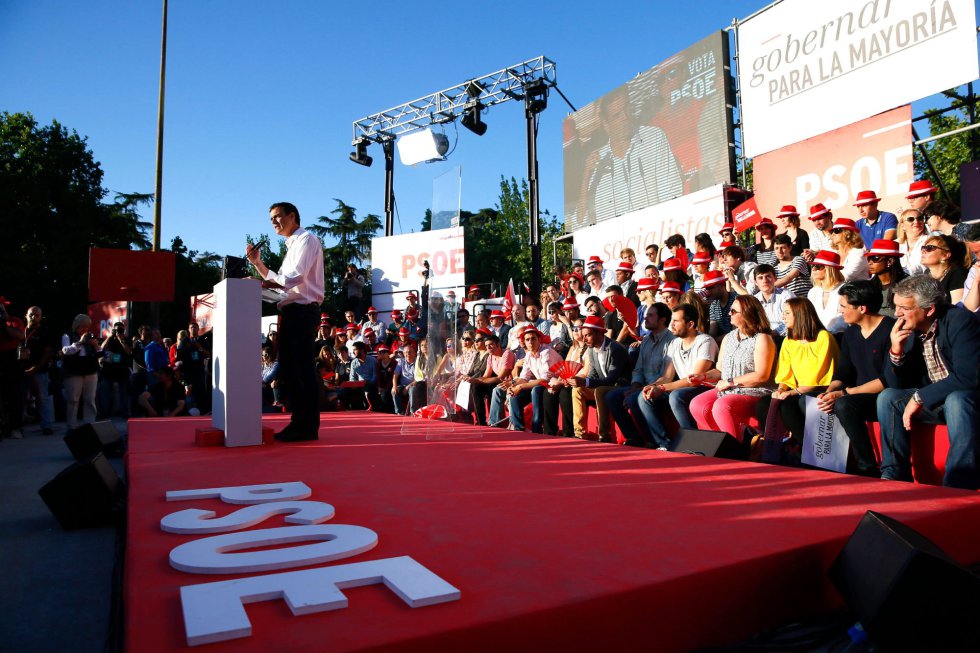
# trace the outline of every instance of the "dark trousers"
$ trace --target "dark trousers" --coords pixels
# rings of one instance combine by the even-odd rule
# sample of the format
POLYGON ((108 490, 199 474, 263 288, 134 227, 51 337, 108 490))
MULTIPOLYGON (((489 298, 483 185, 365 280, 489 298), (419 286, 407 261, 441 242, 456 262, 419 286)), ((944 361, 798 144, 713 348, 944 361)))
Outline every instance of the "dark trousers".
POLYGON ((487 426, 486 403, 492 399, 492 393, 497 384, 475 383, 471 383, 470 396, 470 407, 475 416, 476 424, 482 426, 487 426))
POLYGON ((834 402, 834 411, 839 422, 850 440, 850 451, 855 473, 872 473, 878 471, 878 466, 866 423, 870 421, 877 421, 877 405, 878 394, 867 393, 842 396, 834 402))
POLYGON ((569 438, 574 437, 575 432, 574 427, 574 420, 572 396, 572 388, 568 387, 562 387, 560 391, 556 394, 558 404, 560 408, 561 418, 561 429, 559 434, 569 438))
POLYGON ((319 305, 311 304, 302 305, 291 304, 282 308, 279 329, 278 375, 287 409, 293 414, 290 423, 294 428, 305 430, 318 430, 320 423, 320 415, 318 401, 319 380, 315 367, 314 339, 319 322, 319 305))

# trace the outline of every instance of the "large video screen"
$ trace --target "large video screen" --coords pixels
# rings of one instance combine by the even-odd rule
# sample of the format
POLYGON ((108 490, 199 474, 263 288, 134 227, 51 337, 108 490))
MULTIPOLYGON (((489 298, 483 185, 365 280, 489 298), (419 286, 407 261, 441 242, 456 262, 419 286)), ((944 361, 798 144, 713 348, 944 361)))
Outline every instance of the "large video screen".
POLYGON ((719 31, 675 55, 570 115, 563 123, 565 199, 565 220, 567 232, 659 203, 721 183, 731 183, 734 173, 734 158, 730 148, 731 132, 728 38, 724 32, 719 31))

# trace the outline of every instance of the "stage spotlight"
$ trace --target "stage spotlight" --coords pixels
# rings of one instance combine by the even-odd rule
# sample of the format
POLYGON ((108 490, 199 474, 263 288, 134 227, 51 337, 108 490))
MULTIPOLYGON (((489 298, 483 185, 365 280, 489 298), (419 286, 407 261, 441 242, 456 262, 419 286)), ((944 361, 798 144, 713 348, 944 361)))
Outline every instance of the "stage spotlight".
POLYGON ((434 132, 430 129, 425 129, 418 132, 411 133, 401 137, 397 142, 400 159, 404 165, 413 165, 423 162, 443 161, 449 149, 449 141, 445 134, 434 132))
POLYGON ((531 114, 537 114, 543 111, 547 107, 548 89, 547 83, 542 79, 537 79, 524 86, 526 107, 531 114))
POLYGON ((364 138, 358 138, 353 143, 355 151, 350 153, 349 158, 353 162, 366 167, 370 167, 374 159, 365 152, 370 141, 364 138))
POLYGON ((467 106, 461 120, 462 125, 474 133, 480 136, 484 135, 487 130, 487 126, 482 120, 480 114, 483 108, 481 103, 477 102, 467 106))

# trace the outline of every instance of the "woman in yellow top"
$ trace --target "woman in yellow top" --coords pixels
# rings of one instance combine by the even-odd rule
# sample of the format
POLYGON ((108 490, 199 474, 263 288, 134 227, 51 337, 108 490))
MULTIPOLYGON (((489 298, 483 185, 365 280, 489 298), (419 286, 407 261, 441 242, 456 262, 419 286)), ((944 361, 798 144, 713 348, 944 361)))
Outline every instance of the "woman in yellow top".
POLYGON ((805 395, 817 396, 831 383, 839 350, 836 339, 825 329, 813 305, 804 296, 788 299, 783 310, 782 317, 787 329, 787 335, 781 345, 775 377, 778 386, 772 397, 782 401, 779 410, 784 423, 798 443, 802 442, 805 419, 805 395))

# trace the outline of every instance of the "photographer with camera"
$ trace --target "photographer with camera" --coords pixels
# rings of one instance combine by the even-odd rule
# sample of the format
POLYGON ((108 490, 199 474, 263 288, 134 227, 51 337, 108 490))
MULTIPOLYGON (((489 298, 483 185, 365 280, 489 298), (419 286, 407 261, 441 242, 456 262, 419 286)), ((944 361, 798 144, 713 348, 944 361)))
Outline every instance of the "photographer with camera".
POLYGON ((353 263, 347 265, 346 271, 342 279, 342 285, 347 291, 347 300, 346 309, 354 311, 358 318, 361 314, 361 304, 363 296, 363 289, 366 284, 365 278, 353 263))
POLYGON ((96 415, 97 372, 99 368, 98 355, 101 350, 101 345, 97 337, 91 332, 92 320, 88 315, 80 314, 73 319, 71 331, 63 336, 61 351, 64 380, 64 392, 66 404, 66 421, 69 431, 79 428, 79 402, 82 404, 83 424, 94 423, 96 415))
POLYGON ((99 419, 107 419, 113 412, 116 385, 119 393, 118 411, 125 417, 129 418, 130 372, 133 349, 125 333, 125 324, 117 321, 113 326, 111 332, 102 342, 101 349, 103 353, 102 368, 99 376, 98 393, 99 419))

